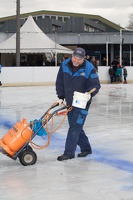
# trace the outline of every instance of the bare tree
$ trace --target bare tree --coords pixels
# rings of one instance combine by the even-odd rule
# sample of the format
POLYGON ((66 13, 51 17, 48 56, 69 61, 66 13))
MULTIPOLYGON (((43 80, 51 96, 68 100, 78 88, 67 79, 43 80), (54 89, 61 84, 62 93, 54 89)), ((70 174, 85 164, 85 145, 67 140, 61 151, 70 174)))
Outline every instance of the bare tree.
POLYGON ((132 12, 129 16, 129 23, 127 27, 125 28, 133 30, 133 14, 132 12))

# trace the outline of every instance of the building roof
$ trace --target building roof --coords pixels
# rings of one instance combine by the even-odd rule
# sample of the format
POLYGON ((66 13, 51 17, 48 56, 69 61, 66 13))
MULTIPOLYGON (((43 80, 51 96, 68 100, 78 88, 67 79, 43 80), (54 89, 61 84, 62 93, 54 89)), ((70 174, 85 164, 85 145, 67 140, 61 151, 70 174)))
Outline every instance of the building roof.
MULTIPOLYGON (((94 21, 96 21, 107 26, 109 26, 113 28, 111 29, 115 29, 119 31, 122 27, 102 17, 98 15, 85 14, 77 13, 66 12, 54 11, 42 10, 40 11, 36 11, 28 13, 24 13, 20 15, 20 18, 28 18, 29 14, 30 15, 34 17, 34 16, 45 15, 43 14, 48 15, 46 14, 51 15, 65 16, 76 17, 81 17, 88 18, 94 21)), ((0 22, 4 22, 4 21, 16 19, 16 15, 12 15, 14 16, 9 16, 1 18, 0 17, 0 22)))

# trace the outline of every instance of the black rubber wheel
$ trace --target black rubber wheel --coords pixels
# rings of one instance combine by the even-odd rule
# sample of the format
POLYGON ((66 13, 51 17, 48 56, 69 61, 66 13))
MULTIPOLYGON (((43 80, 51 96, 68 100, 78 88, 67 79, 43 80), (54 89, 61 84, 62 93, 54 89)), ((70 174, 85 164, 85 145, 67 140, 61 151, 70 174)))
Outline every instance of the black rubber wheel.
POLYGON ((21 157, 22 152, 26 150, 30 150, 33 151, 32 147, 29 145, 28 144, 25 148, 24 147, 20 153, 19 152, 18 158, 21 157))
POLYGON ((33 165, 35 164, 37 160, 37 156, 35 152, 32 150, 26 150, 22 151, 22 152, 19 157, 19 159, 20 163, 24 166, 33 165))

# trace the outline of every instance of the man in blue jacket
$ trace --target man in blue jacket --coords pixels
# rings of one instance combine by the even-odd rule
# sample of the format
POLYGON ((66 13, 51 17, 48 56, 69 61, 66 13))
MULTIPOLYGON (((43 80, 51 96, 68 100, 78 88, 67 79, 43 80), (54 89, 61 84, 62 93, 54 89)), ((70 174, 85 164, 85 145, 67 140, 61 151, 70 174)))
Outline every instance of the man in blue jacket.
POLYGON ((56 159, 59 161, 61 161, 74 158, 77 145, 80 147, 81 151, 82 152, 78 154, 78 157, 86 157, 87 155, 92 153, 91 145, 90 144, 88 138, 85 133, 83 129, 83 127, 93 96, 95 96, 98 92, 101 86, 100 87, 100 82, 96 70, 92 64, 88 61, 84 59, 85 57, 85 50, 81 48, 77 48, 74 50, 71 60, 70 58, 62 62, 60 69, 59 69, 56 81, 56 92, 59 99, 57 103, 62 104, 65 98, 67 105, 72 105, 74 92, 76 91, 82 93, 90 93, 88 92, 95 88, 95 92, 91 93, 91 97, 88 101, 86 106, 85 109, 73 106, 72 110, 68 113, 68 119, 69 127, 66 140, 65 149, 64 153, 56 159))

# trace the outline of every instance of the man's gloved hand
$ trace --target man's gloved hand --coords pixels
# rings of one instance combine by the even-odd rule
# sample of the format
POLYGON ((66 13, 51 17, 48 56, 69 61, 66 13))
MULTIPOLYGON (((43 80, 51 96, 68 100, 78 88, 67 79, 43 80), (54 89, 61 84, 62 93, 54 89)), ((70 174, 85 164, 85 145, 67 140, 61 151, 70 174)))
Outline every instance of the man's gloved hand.
POLYGON ((56 102, 60 104, 59 105, 63 104, 63 99, 60 99, 56 102))

